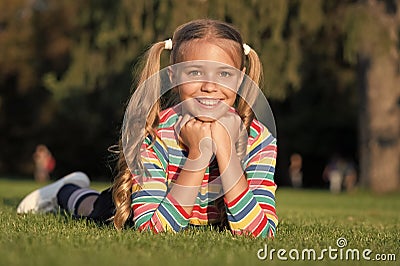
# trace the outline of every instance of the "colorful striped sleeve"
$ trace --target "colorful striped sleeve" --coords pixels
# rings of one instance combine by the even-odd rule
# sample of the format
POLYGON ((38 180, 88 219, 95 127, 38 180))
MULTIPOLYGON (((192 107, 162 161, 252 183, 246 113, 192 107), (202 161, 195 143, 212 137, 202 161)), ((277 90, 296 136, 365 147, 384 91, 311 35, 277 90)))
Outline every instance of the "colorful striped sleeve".
POLYGON ((275 208, 275 195, 276 185, 274 181, 274 176, 277 151, 276 140, 264 126, 258 122, 253 122, 250 134, 256 136, 248 146, 248 153, 244 159, 244 170, 249 186, 243 193, 230 202, 226 202, 228 220, 231 229, 234 234, 250 234, 256 237, 274 237, 276 232, 276 228, 278 221, 275 208))
POLYGON ((164 231, 172 231, 176 232, 181 230, 187 226, 189 221, 189 216, 186 212, 168 193, 167 173, 168 159, 168 153, 161 140, 157 138, 153 146, 151 146, 151 138, 147 137, 142 146, 142 161, 149 174, 148 176, 134 179, 132 198, 133 219, 136 228, 140 230, 151 230, 157 233, 164 231))

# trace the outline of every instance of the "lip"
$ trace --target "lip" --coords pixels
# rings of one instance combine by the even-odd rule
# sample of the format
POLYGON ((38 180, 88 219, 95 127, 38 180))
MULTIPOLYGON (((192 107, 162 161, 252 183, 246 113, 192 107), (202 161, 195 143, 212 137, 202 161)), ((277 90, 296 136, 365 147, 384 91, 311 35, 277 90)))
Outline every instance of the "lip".
POLYGON ((212 109, 220 105, 223 100, 221 99, 216 98, 202 97, 196 97, 198 98, 194 98, 200 107, 201 106, 202 108, 211 109, 212 109))

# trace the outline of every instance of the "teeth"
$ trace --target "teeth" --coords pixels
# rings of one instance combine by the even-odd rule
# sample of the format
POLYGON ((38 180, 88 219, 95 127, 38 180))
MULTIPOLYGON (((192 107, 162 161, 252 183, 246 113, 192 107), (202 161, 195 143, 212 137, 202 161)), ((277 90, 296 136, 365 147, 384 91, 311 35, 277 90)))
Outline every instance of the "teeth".
POLYGON ((209 106, 213 106, 217 104, 219 101, 220 100, 210 99, 197 99, 201 104, 209 106))

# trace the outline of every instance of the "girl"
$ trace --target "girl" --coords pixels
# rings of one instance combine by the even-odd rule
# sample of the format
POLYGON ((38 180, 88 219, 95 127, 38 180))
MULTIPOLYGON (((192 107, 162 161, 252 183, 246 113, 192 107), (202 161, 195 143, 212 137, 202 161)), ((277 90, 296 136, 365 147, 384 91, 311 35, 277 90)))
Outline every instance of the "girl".
POLYGON ((276 153, 276 140, 265 126, 257 120, 251 107, 258 95, 246 83, 244 76, 246 71, 254 84, 259 85, 262 75, 262 69, 256 52, 243 43, 240 33, 229 24, 209 19, 201 19, 184 24, 175 31, 172 40, 156 43, 148 50, 137 88, 126 110, 119 148, 118 173, 111 188, 101 193, 89 189, 89 180, 85 174, 79 172, 73 173, 48 186, 31 193, 18 206, 17 213, 44 212, 60 208, 70 211, 75 215, 102 221, 113 220, 114 226, 119 230, 129 223, 139 230, 151 230, 155 232, 172 231, 177 232, 191 225, 219 225, 229 228, 233 234, 248 234, 258 237, 273 237, 276 231, 277 219, 275 208, 275 194, 276 186, 273 179, 276 153), (159 81, 166 81, 160 73, 160 57, 163 50, 171 50, 170 59, 171 66, 165 72, 173 90, 164 94, 159 81), (163 100, 173 98, 177 94, 181 103, 171 107, 163 100))

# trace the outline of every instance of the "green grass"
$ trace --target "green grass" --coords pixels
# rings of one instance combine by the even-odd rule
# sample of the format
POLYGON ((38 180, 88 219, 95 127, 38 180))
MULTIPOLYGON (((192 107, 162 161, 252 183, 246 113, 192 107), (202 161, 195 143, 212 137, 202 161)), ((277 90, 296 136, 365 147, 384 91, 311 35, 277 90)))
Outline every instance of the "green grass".
MULTIPOLYGON (((15 181, 7 179, 0 179, 0 265, 168 265, 322 265, 400 265, 400 194, 395 194, 378 196, 362 190, 352 194, 331 195, 328 191, 316 190, 294 190, 286 188, 278 189, 277 196, 277 208, 280 222, 275 240, 257 239, 247 237, 234 237, 228 232, 218 232, 208 228, 187 230, 178 234, 168 233, 156 235, 129 230, 118 232, 111 227, 100 227, 94 224, 60 215, 18 215, 14 212, 19 201, 26 193, 40 186, 30 181, 15 181), (395 254, 397 260, 383 262, 360 260, 330 260, 327 252, 323 261, 298 260, 280 261, 275 251, 272 259, 258 260, 257 251, 267 246, 269 253, 271 249, 285 249, 287 253, 292 249, 298 249, 301 255, 302 249, 315 249, 318 256, 323 249, 337 248, 336 240, 341 237, 347 238, 347 246, 341 250, 357 249, 361 252, 365 249, 372 249, 371 258, 377 253, 395 254)), ((105 188, 107 184, 95 183, 94 186, 99 189, 105 188)))

